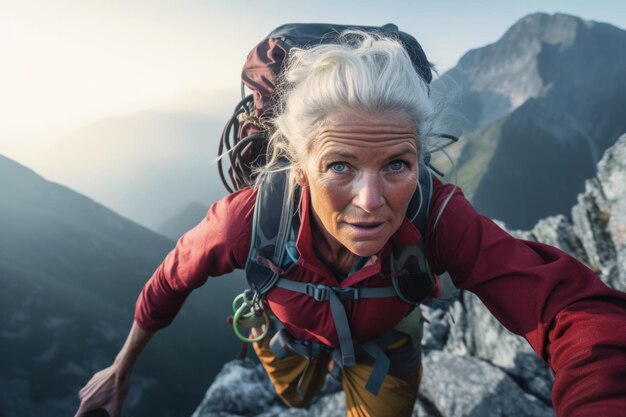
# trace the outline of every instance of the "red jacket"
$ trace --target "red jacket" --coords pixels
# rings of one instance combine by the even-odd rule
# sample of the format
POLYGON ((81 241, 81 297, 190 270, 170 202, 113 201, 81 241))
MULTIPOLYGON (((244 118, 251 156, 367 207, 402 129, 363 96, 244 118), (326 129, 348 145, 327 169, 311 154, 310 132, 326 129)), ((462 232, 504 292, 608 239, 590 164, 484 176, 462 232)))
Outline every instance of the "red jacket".
MULTIPOLYGON (((592 271, 562 251, 543 244, 514 239, 490 220, 478 214, 457 189, 433 229, 434 219, 452 188, 436 182, 433 194, 433 205, 426 235, 426 253, 435 273, 448 271, 458 287, 475 293, 501 323, 511 331, 526 338, 536 352, 554 371, 553 403, 558 416, 617 416, 626 414, 626 294, 609 288, 598 279, 592 271)), ((212 206, 204 220, 183 236, 143 289, 136 306, 136 321, 144 330, 157 330, 170 323, 191 291, 204 283, 208 276, 218 276, 244 267, 249 248, 252 216, 257 191, 248 188, 229 195, 212 206)), ((359 271, 341 282, 316 257, 311 244, 308 197, 305 191, 302 206, 302 221, 296 244, 301 256, 297 266, 290 271, 289 279, 339 286, 390 286, 385 274, 391 244, 413 242, 421 238, 419 231, 406 219, 391 241, 359 271)), ((266 295, 272 311, 285 325, 295 338, 319 341, 334 346, 338 345, 329 303, 316 301, 305 295, 274 287, 266 295)), ((386 332, 406 314, 410 306, 398 299, 373 299, 344 302, 355 343, 367 340, 386 332), (382 311, 388 320, 379 320, 382 311)))

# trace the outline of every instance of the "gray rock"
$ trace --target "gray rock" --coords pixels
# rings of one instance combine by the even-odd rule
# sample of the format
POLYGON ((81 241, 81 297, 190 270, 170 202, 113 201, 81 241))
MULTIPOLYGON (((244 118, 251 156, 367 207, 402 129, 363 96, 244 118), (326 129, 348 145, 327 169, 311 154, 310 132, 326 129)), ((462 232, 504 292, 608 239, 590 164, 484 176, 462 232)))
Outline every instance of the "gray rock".
POLYGON ((450 330, 450 323, 445 318, 445 312, 441 309, 435 309, 424 307, 423 310, 424 317, 426 321, 424 326, 424 330, 422 340, 422 347, 424 351, 435 350, 439 350, 443 349, 447 341, 450 330))
POLYGON ((548 368, 536 355, 524 339, 511 333, 498 322, 475 295, 465 292, 461 300, 454 305, 452 315, 457 323, 450 323, 451 330, 448 342, 444 348, 446 352, 463 356, 471 356, 484 360, 506 372, 517 381, 524 390, 546 403, 550 404, 552 380, 552 376, 548 368))
POLYGON ((533 397, 525 393, 505 372, 487 363, 472 357, 461 357, 445 352, 433 352, 424 358, 424 376, 421 388, 422 395, 435 405, 442 415, 448 417, 486 417, 495 416, 537 417, 542 416, 549 417, 554 416, 553 410, 533 397))
POLYGON ((346 404, 344 392, 340 391, 333 394, 321 398, 310 406, 307 416, 324 417, 344 417, 346 412, 346 404))
POLYGON ((206 393, 205 397, 191 417, 235 417, 246 416, 269 417, 303 417, 307 416, 326 417, 345 417, 345 398, 339 382, 329 377, 319 396, 306 408, 287 408, 276 394, 265 372, 262 367, 249 360, 243 361, 233 361, 226 364, 206 393))
POLYGON ((578 197, 578 203, 572 210, 572 215, 575 233, 580 237, 583 246, 587 254, 590 267, 608 284, 620 290, 626 290, 626 135, 622 135, 613 147, 608 150, 598 164, 598 173, 596 177, 586 182, 585 192, 578 197))
POLYGON ((262 414, 279 405, 279 400, 263 369, 251 361, 233 361, 226 364, 206 393, 205 398, 191 417, 220 417, 262 414))
POLYGON ((412 415, 412 417, 442 417, 442 415, 430 401, 422 395, 420 393, 416 402, 412 415))
POLYGON ((588 264, 588 257, 580 239, 576 234, 574 227, 567 217, 563 215, 558 215, 546 218, 539 221, 530 232, 531 236, 529 239, 541 242, 558 248, 584 262, 588 264))

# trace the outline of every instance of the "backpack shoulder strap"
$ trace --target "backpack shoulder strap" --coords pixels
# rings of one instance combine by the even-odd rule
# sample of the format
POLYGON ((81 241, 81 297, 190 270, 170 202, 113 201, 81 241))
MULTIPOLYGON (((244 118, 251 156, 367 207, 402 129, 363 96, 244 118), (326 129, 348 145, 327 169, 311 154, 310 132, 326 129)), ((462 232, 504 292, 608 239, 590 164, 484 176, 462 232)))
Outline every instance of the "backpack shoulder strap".
POLYGON ((250 248, 246 265, 246 276, 250 287, 263 294, 274 286, 279 276, 288 265, 295 260, 293 253, 289 252, 288 241, 295 241, 294 220, 295 213, 294 206, 294 199, 289 197, 288 174, 285 170, 276 172, 266 173, 260 181, 253 217, 250 248))
POLYGON ((419 162, 419 187, 417 187, 412 197, 407 210, 407 216, 418 229, 423 237, 424 233, 425 235, 428 218, 430 211, 431 200, 433 188, 433 180, 431 171, 424 162, 419 162))
POLYGON ((419 163, 419 184, 414 193, 407 210, 407 215, 423 236, 417 244, 407 245, 398 245, 394 247, 391 259, 392 283, 399 297, 410 304, 419 304, 431 294, 436 287, 436 278, 430 268, 425 251, 424 237, 430 209, 433 184, 432 173, 423 161, 419 163))

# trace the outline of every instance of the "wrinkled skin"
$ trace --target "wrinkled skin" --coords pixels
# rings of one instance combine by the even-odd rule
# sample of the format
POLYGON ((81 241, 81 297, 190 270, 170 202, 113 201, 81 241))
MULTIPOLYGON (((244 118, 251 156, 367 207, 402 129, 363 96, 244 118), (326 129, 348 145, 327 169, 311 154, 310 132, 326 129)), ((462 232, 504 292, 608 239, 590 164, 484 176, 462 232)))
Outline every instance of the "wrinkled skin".
POLYGON ((318 252, 332 264, 345 272, 350 269, 358 256, 371 256, 379 252, 403 222, 408 205, 418 182, 418 149, 415 126, 407 115, 394 113, 365 114, 349 110, 344 110, 335 113, 326 120, 314 141, 310 155, 300 176, 300 182, 309 188, 314 221, 313 228, 318 252))
POLYGON ((82 416, 86 412, 101 408, 107 411, 111 417, 120 417, 123 403, 130 389, 130 374, 123 375, 119 366, 115 364, 96 373, 80 391, 79 396, 81 403, 75 417, 82 416))

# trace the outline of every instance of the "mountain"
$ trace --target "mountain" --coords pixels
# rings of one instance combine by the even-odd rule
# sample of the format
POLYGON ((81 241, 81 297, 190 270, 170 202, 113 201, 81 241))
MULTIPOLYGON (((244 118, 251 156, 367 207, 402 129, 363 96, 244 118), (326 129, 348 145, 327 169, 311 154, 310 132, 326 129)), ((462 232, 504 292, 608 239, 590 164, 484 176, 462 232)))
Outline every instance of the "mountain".
MULTIPOLYGON (((499 324, 478 298, 469 292, 464 292, 451 306, 447 314, 442 310, 424 309, 427 320, 422 341, 424 373, 413 417, 466 417, 483 416, 554 417, 554 412, 551 406, 552 373, 536 355, 525 340, 512 334, 499 324)), ((530 231, 512 231, 517 237, 551 244, 577 257, 595 270, 604 282, 622 291, 626 290, 626 136, 623 135, 604 155, 598 166, 598 174, 586 182, 585 191, 578 196, 577 203, 572 210, 572 222, 564 214, 542 219, 530 231)), ((321 394, 305 409, 287 409, 280 401, 261 366, 249 361, 234 361, 226 364, 191 417, 235 417, 256 415, 266 417, 345 416, 345 398, 339 384, 329 377, 321 394)))
POLYGON ((209 207, 206 205, 195 201, 190 203, 179 213, 163 222, 156 230, 159 233, 172 239, 176 240, 185 232, 190 229, 198 223, 199 219, 202 219, 207 213, 209 207))
POLYGON ((178 112, 150 110, 123 117, 107 118, 81 129, 51 148, 30 165, 48 178, 66 185, 98 201, 134 221, 155 230, 167 219, 178 213, 192 201, 199 201, 208 206, 226 193, 220 182, 215 163, 219 138, 227 116, 200 113, 178 112))
POLYGON ((144 108, 170 112, 177 112, 200 113, 223 118, 224 123, 237 102, 240 98, 240 90, 238 88, 231 90, 202 90, 191 91, 165 96, 144 104, 144 108))
POLYGON ((538 219, 549 215, 566 212, 573 204, 586 179, 595 174, 595 166, 605 149, 612 145, 626 127, 623 109, 626 105, 626 31, 607 24, 589 21, 562 14, 549 15, 538 13, 524 17, 513 26, 495 43, 469 52, 462 57, 457 66, 445 74, 433 86, 436 94, 449 96, 455 89, 460 99, 452 104, 448 112, 462 121, 466 132, 465 143, 457 163, 460 182, 467 191, 477 209, 490 217, 498 218, 515 228, 531 227, 538 219))
MULTIPOLYGON (((78 406, 77 393, 93 372, 111 364, 133 321, 134 303, 144 283, 172 247, 174 242, 126 219, 95 202, 63 186, 47 181, 28 168, 0 156, 0 335, 0 415, 59 417, 73 415, 78 406)), ((139 362, 126 410, 134 415, 187 416, 202 396, 202 387, 207 385, 225 361, 236 356, 240 346, 224 320, 231 310, 230 301, 244 286, 239 275, 213 280, 192 295, 174 324, 157 335, 139 362)))

